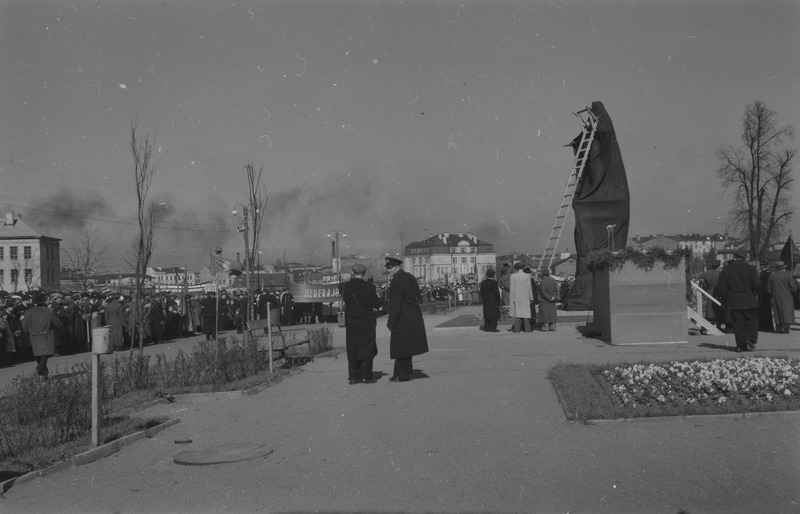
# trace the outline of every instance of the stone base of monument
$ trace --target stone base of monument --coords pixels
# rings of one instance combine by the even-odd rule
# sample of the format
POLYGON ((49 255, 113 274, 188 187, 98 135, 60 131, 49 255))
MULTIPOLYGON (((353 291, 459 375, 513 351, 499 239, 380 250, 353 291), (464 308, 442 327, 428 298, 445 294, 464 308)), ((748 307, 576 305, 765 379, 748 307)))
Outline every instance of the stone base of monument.
POLYGON ((628 262, 619 270, 600 270, 593 273, 593 296, 594 302, 593 329, 602 334, 603 340, 615 345, 679 343, 688 343, 688 330, 685 269, 683 265, 670 269, 664 269, 663 263, 656 262, 651 270, 644 270, 628 262))
POLYGON ((238 462, 264 457, 271 453, 273 449, 262 443, 232 443, 206 449, 185 451, 177 453, 174 458, 175 464, 196 466, 238 462))

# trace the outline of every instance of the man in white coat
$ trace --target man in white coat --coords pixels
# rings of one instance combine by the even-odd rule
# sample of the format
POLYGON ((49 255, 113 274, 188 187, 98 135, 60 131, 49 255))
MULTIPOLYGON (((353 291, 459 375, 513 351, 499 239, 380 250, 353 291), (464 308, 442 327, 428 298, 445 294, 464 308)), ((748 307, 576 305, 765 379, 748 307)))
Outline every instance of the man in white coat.
POLYGON ((513 332, 518 333, 522 325, 525 332, 533 332, 530 321, 531 315, 530 305, 533 298, 530 276, 524 272, 524 265, 521 261, 514 264, 515 271, 510 277, 509 299, 510 303, 510 314, 514 319, 513 332))

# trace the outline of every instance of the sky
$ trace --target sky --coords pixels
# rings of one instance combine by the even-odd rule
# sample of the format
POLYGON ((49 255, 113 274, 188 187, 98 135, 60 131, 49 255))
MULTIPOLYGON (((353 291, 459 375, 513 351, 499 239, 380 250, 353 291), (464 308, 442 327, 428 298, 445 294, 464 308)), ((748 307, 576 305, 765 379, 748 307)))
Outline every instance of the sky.
MULTIPOLYGON (((331 262, 330 232, 341 232, 341 255, 397 253, 402 245, 441 232, 469 232, 493 244, 498 253, 543 251, 575 159, 567 145, 581 130, 573 111, 602 100, 614 124, 631 191, 630 235, 725 232, 732 199, 719 188, 717 149, 740 144, 745 106, 759 99, 778 114, 778 122, 800 127, 800 3, 792 1, 420 1, 143 1, 0 1, 0 208, 15 212, 40 233, 62 239, 62 247, 73 245, 86 230, 100 237, 114 270, 122 261, 136 232, 136 206, 130 146, 131 123, 154 138, 155 175, 148 198, 157 204, 154 265, 198 268, 208 262, 209 249, 220 247, 229 257, 243 251, 244 241, 231 210, 247 198, 246 163, 262 168, 268 198, 261 241, 262 261, 331 262)), ((567 224, 558 249, 573 252, 572 225, 567 224)), ((791 205, 798 206, 800 188, 796 188, 791 205)), ((790 227, 800 235, 800 217, 790 227)))

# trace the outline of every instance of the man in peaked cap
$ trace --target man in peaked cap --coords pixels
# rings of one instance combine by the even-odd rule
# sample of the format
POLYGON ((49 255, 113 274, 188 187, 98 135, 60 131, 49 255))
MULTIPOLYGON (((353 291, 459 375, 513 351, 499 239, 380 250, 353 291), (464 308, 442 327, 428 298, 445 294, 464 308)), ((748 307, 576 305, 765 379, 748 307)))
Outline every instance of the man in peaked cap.
POLYGON ((388 314, 387 326, 390 331, 390 358, 395 360, 393 376, 389 378, 391 382, 404 382, 412 379, 413 367, 412 360, 413 356, 423 354, 428 351, 427 338, 421 309, 419 305, 420 292, 418 282, 414 276, 402 270, 402 261, 392 257, 386 257, 386 269, 391 278, 389 289, 387 310, 388 314))
POLYGON ((726 266, 720 273, 718 286, 723 305, 726 312, 726 319, 731 319, 736 343, 736 352, 750 351, 756 347, 758 333, 758 296, 761 283, 757 270, 745 260, 747 255, 745 250, 738 249, 733 252, 735 259, 726 266))
POLYGON ((382 303, 376 292, 375 286, 363 279, 367 271, 366 266, 360 263, 355 263, 351 268, 352 278, 341 286, 341 292, 344 305, 346 336, 346 345, 348 360, 348 384, 367 383, 373 383, 372 373, 374 357, 378 354, 376 339, 376 313, 382 307, 382 303))

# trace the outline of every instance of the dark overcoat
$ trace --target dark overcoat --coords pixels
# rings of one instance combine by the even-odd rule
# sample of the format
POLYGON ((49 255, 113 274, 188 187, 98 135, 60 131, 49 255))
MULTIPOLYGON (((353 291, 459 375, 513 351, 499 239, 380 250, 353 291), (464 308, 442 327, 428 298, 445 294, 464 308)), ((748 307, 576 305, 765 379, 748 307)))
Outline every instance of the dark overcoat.
POLYGON ((55 354, 55 349, 56 333, 63 331, 63 326, 57 316, 49 309, 43 306, 37 306, 25 311, 24 316, 21 321, 23 331, 29 335, 33 354, 35 356, 50 356, 55 354))
POLYGON ((794 299, 798 291, 798 286, 791 274, 788 270, 772 271, 767 283, 767 291, 772 295, 772 306, 774 317, 775 324, 791 324, 795 322, 794 313, 794 299))
POLYGON ((735 260, 725 266, 720 274, 718 286, 723 305, 726 311, 737 310, 758 309, 758 296, 761 283, 756 268, 743 260, 735 260))
POLYGON ((376 328, 377 322, 376 311, 382 307, 382 302, 378 296, 374 285, 359 278, 355 277, 343 284, 341 290, 345 308, 346 347, 349 360, 365 361, 374 359, 378 352, 376 340, 376 328))
MULTIPOLYGON (((719 299, 718 284, 721 271, 720 269, 712 269, 706 271, 700 275, 699 279, 701 287, 714 298, 719 299)), ((718 305, 708 299, 705 306, 705 312, 704 317, 708 319, 719 323, 724 322, 724 314, 721 307, 717 306, 718 305)))
POLYGON ((487 278, 481 282, 479 292, 483 308, 483 316, 485 320, 489 320, 500 319, 501 315, 501 311, 500 307, 501 303, 501 297, 498 282, 493 278, 487 278))
POLYGON ((420 294, 419 286, 415 277, 401 269, 396 272, 390 283, 387 310, 388 316, 387 327, 391 330, 390 345, 390 359, 403 359, 426 353, 428 349, 427 338, 421 309, 418 302, 420 294))
POLYGON ((124 346, 123 333, 123 328, 124 306, 116 297, 105 304, 104 308, 105 312, 105 322, 107 326, 111 326, 110 333, 110 343, 114 346, 124 346))
POLYGON ((539 296, 539 315, 537 319, 537 323, 557 323, 557 310, 556 305, 559 296, 560 290, 558 282, 548 275, 543 277, 538 290, 539 296))

